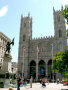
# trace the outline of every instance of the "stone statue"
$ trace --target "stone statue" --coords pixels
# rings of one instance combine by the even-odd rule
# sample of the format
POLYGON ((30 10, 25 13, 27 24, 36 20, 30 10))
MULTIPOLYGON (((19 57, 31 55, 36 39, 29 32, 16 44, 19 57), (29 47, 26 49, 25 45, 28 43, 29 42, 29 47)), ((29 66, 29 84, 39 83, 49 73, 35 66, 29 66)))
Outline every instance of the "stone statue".
POLYGON ((10 43, 9 40, 6 45, 6 49, 5 54, 8 53, 9 54, 10 53, 11 45, 11 43, 13 47, 14 43, 14 37, 13 39, 10 43))

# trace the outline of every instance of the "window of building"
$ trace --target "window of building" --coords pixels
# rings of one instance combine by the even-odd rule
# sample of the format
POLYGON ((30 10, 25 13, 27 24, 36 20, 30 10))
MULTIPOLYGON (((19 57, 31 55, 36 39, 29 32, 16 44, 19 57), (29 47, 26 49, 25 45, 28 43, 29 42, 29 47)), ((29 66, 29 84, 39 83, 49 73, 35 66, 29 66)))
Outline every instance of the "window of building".
POLYGON ((3 46, 2 49, 3 51, 3 46))
POLYGON ((59 37, 62 37, 62 32, 63 31, 59 30, 59 37))
POLYGON ((2 49, 2 53, 3 55, 3 51, 2 49))
POLYGON ((24 27, 26 27, 26 23, 24 23, 24 27))
POLYGON ((58 21, 59 23, 60 21, 60 16, 57 17, 58 21))
POLYGON ((1 70, 1 65, 0 68, 1 70))
POLYGON ((23 35, 23 41, 25 41, 26 35, 23 35))
POLYGON ((2 54, 1 57, 2 59, 2 54))
POLYGON ((1 61, 2 63, 2 58, 1 61))
POLYGON ((2 37, 1 40, 2 42, 2 37))

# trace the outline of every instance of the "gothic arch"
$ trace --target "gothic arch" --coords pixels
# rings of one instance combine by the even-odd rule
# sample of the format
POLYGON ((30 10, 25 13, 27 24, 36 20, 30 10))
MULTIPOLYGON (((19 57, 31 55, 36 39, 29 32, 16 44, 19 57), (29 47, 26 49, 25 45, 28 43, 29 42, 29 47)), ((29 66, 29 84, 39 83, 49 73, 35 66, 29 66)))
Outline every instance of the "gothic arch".
POLYGON ((33 76, 34 79, 36 76, 36 63, 33 59, 30 63, 30 76, 33 76))
POLYGON ((39 61, 38 65, 38 69, 39 77, 45 77, 46 75, 46 65, 44 61, 45 60, 40 60, 42 61, 39 61))
POLYGON ((51 80, 52 78, 52 60, 51 58, 48 62, 48 76, 51 80))

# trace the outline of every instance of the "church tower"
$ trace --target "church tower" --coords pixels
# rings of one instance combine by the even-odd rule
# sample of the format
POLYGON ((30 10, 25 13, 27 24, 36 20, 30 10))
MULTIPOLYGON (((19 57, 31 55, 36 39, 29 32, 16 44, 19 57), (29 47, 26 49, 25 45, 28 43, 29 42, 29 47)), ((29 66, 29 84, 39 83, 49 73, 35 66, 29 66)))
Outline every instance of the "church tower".
POLYGON ((28 54, 29 47, 28 49, 29 45, 29 42, 32 38, 32 18, 30 18, 30 14, 29 13, 27 17, 25 17, 21 16, 21 21, 20 28, 20 32, 19 43, 19 47, 18 60, 18 73, 19 73, 23 74, 21 75, 27 77, 26 75, 27 75, 28 70, 26 69, 29 69, 24 67, 28 67, 28 58, 29 54, 28 56, 29 52, 28 54), (25 72, 25 76, 24 74, 25 72))
POLYGON ((66 33, 66 29, 64 17, 61 15, 61 13, 63 9, 63 8, 62 6, 61 10, 57 11, 56 12, 54 8, 53 8, 54 22, 54 32, 55 38, 55 42, 57 46, 55 47, 57 47, 56 50, 59 51, 59 50, 62 51, 66 49, 65 45, 66 46, 67 46, 66 33))

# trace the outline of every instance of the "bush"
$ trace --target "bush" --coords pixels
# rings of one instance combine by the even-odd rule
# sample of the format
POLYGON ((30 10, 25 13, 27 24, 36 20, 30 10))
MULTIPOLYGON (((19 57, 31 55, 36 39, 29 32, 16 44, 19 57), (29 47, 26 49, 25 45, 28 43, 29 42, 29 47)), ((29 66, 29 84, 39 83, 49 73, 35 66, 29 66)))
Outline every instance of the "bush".
POLYGON ((68 78, 66 78, 65 77, 64 82, 68 82, 68 78))

